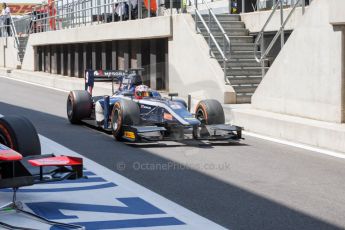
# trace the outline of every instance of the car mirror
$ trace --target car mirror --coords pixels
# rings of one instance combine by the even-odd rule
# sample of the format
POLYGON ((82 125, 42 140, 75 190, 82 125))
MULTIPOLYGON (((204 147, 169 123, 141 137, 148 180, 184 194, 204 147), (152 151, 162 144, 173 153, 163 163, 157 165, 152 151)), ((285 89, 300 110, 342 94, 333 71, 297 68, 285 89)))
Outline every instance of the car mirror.
POLYGON ((168 96, 172 98, 171 99, 172 101, 173 97, 177 97, 178 95, 178 93, 169 93, 168 96))
POLYGON ((132 92, 126 92, 125 91, 124 96, 129 97, 133 97, 134 95, 134 93, 132 92))

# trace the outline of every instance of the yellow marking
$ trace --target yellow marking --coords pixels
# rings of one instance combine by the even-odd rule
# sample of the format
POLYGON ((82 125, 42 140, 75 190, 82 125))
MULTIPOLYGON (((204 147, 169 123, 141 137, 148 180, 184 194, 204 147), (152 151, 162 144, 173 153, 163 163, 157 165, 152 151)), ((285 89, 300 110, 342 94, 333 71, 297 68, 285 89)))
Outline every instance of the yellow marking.
POLYGON ((124 135, 126 138, 135 139, 135 133, 134 132, 126 131, 125 130, 124 135))

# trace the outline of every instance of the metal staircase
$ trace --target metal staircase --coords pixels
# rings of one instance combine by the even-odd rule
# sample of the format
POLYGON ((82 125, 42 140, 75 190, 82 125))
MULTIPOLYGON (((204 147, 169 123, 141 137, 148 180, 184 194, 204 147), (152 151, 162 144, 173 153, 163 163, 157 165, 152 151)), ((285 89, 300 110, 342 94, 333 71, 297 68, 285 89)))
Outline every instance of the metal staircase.
MULTIPOLYGON (((254 57, 254 37, 249 35, 249 32, 246 28, 239 15, 223 14, 215 15, 220 24, 230 41, 231 45, 228 53, 225 54, 227 61, 225 76, 228 83, 232 85, 236 93, 236 103, 251 103, 251 97, 262 79, 262 69, 261 64, 256 61, 254 57)), ((205 22, 208 22, 208 26, 215 39, 221 47, 223 43, 223 34, 220 28, 211 17, 211 22, 209 14, 203 15, 202 16, 205 22)), ((211 49, 211 56, 217 59, 221 66, 224 61, 216 45, 211 43, 210 47, 211 49)), ((196 19, 196 24, 200 32, 208 42, 210 36, 201 20, 196 19)), ((268 70, 268 63, 267 60, 264 64, 264 70, 268 70)))
POLYGON ((11 24, 10 25, 12 36, 14 38, 15 42, 15 47, 17 50, 17 57, 19 62, 20 60, 20 64, 22 64, 25 54, 27 43, 29 38, 30 30, 30 23, 26 22, 28 21, 28 18, 24 18, 20 20, 13 20, 12 16, 10 14, 10 19, 11 24), (24 33, 19 33, 23 35, 24 36, 18 36, 17 29, 18 26, 19 28, 24 25, 24 33))
POLYGON ((22 63, 25 55, 25 52, 27 44, 29 38, 28 36, 24 36, 22 37, 18 37, 18 46, 17 48, 18 52, 18 56, 20 63, 22 63))

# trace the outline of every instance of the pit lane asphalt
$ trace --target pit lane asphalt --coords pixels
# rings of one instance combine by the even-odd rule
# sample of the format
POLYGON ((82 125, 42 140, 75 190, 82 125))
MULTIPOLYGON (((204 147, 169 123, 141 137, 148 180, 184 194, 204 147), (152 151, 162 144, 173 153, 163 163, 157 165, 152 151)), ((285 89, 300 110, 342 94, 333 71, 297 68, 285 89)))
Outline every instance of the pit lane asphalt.
POLYGON ((66 118, 66 103, 67 93, 0 78, 0 113, 6 115, 23 115, 29 118, 35 125, 39 133, 140 184, 165 197, 227 228, 236 229, 345 229, 345 160, 297 148, 249 137, 240 144, 212 145, 194 143, 189 146, 182 145, 178 143, 164 143, 168 145, 129 146, 123 143, 115 142, 111 136, 93 129, 83 126, 74 126, 69 124, 66 118))

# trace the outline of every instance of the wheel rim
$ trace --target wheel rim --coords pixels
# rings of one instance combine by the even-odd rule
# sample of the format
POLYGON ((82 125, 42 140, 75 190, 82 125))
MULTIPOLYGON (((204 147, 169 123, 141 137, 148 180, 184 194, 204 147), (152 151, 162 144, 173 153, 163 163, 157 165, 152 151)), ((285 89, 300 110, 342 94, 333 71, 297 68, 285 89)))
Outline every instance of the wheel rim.
POLYGON ((0 132, 0 144, 2 144, 6 146, 8 146, 8 143, 5 137, 6 136, 3 136, 0 132))
POLYGON ((117 132, 118 132, 119 126, 120 126, 119 123, 120 120, 119 111, 120 110, 116 109, 114 111, 112 125, 114 131, 117 132))
POLYGON ((69 118, 72 117, 73 111, 73 107, 71 98, 69 97, 67 105, 67 114, 69 118))
POLYGON ((204 111, 202 109, 198 109, 196 113, 196 117, 200 122, 205 123, 205 118, 204 111))

